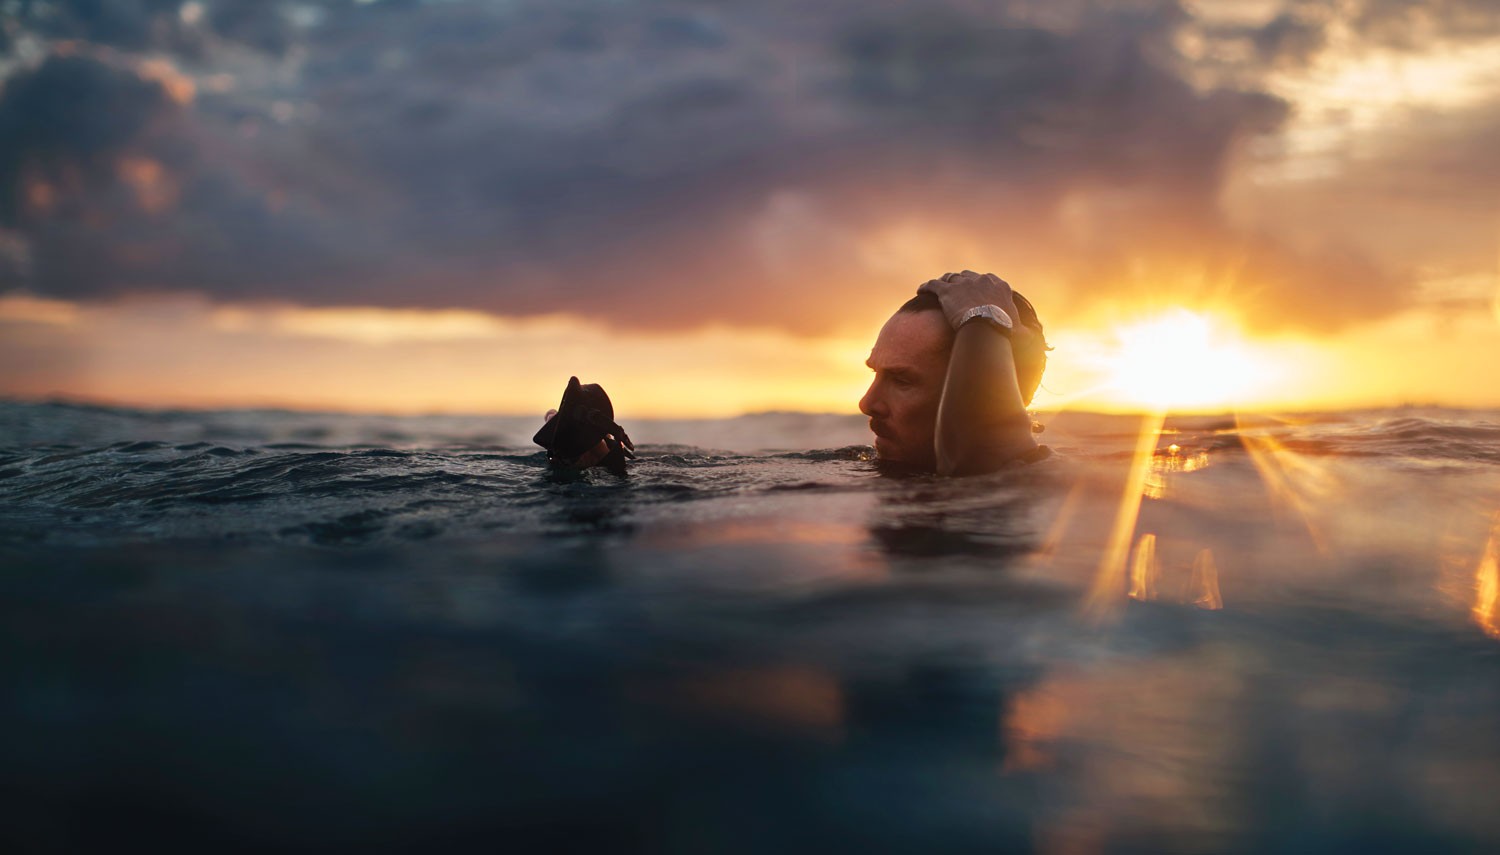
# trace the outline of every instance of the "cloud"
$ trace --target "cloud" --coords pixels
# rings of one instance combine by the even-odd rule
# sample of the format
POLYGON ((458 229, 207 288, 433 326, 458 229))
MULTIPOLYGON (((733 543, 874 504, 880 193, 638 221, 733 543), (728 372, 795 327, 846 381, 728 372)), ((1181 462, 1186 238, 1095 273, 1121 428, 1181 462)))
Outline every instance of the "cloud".
MULTIPOLYGON (((279 55, 291 46, 300 18, 305 25, 320 7, 318 3, 293 3, 276 0, 29 0, 8 11, 28 31, 54 39, 78 41, 136 51, 168 51, 197 60, 217 44, 238 44, 279 55)), ((335 8, 348 3, 337 2, 325 4, 335 8)))
POLYGON ((53 2, 20 3, 21 9, 13 11, 23 24, 50 36, 87 41, 128 48, 145 48, 153 45, 162 25, 169 25, 176 16, 180 4, 172 0, 57 0, 53 2))
POLYGON ((1327 34, 1321 23, 1292 13, 1283 13, 1250 34, 1250 39, 1255 48, 1257 61, 1268 66, 1305 65, 1327 45, 1327 34))
POLYGON ((0 103, 0 224, 16 229, 33 217, 43 217, 60 202, 60 194, 95 196, 108 192, 113 183, 114 156, 137 142, 154 120, 171 109, 171 101, 161 84, 84 57, 60 55, 51 57, 34 70, 17 74, 7 81, 0 103))
POLYGON ((1489 39, 1500 33, 1500 8, 1491 0, 1364 0, 1352 17, 1354 27, 1361 35, 1379 44, 1420 50, 1436 39, 1489 39))
MULTIPOLYGON (((1244 140, 1277 131, 1290 108, 1246 79, 1206 87, 1186 73, 1177 42, 1198 22, 1176 3, 1020 3, 991 8, 953 0, 908 11, 863 3, 557 2, 52 3, 53 16, 28 22, 34 35, 110 46, 15 71, 0 100, 0 171, 7 223, 26 243, 26 288, 73 299, 149 290, 191 290, 227 300, 478 309, 512 315, 568 312, 634 328, 682 328, 717 322, 815 332, 858 324, 942 268, 988 265, 1028 283, 1040 307, 1080 304, 1122 286, 1126 270, 1178 268, 1187 258, 1259 274, 1240 290, 1250 316, 1271 325, 1332 326, 1402 302, 1399 279, 1347 249, 1295 250, 1235 228, 1218 209, 1226 170, 1244 140), (147 53, 198 83, 186 103, 146 72, 147 53), (39 116, 60 141, 49 148, 27 135, 39 116), (52 200, 33 205, 34 175, 44 175, 52 200), (1364 299, 1344 306, 1356 276, 1364 299)), ((1256 67, 1304 61, 1324 44, 1315 18, 1286 15, 1243 30, 1256 46, 1256 67)))

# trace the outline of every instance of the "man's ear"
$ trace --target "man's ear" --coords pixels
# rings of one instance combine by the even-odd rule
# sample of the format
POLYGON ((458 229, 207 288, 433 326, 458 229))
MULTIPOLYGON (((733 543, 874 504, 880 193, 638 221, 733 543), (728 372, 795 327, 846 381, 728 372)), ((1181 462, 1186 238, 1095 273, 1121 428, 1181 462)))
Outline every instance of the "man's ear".
MULTIPOLYGON (((1028 325, 1029 335, 1020 338, 1025 347, 1014 347, 1013 352, 1018 386, 1024 405, 1029 407, 1036 391, 1039 387, 1047 362, 1047 351, 1051 349, 1046 346, 1044 339, 1036 328, 1028 325)), ((1012 341, 1013 346, 1018 343, 1014 337, 1012 341)))

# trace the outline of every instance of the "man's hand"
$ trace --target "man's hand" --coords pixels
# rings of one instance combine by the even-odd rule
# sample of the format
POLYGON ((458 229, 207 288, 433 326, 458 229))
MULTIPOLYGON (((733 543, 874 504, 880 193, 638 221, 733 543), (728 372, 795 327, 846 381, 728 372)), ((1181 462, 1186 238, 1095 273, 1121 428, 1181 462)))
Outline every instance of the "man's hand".
MULTIPOLYGON (((581 470, 595 465, 605 458, 609 452, 609 447, 605 439, 601 439, 596 445, 572 461, 558 461, 566 465, 581 470)), ((550 409, 545 413, 544 422, 550 422, 559 412, 555 409, 550 409)), ((613 434, 605 434, 610 439, 614 439, 613 434)))
POLYGON ((1016 347, 1018 340, 1032 334, 1020 321, 1010 286, 996 276, 965 270, 925 282, 917 291, 935 295, 955 336, 936 421, 935 456, 939 475, 957 475, 993 472, 1009 462, 1033 453, 1036 447, 1016 371, 1016 347), (971 309, 986 305, 998 306, 1013 321, 1008 336, 988 325, 958 329, 971 309))
POLYGON ((918 288, 918 293, 932 293, 939 299, 943 313, 951 328, 957 329, 967 311, 978 306, 995 305, 1005 311, 1015 325, 1013 331, 1020 332, 1022 328, 1012 294, 1012 290, 1008 283, 991 273, 979 274, 969 270, 965 270, 960 273, 948 273, 938 279, 929 280, 918 288))

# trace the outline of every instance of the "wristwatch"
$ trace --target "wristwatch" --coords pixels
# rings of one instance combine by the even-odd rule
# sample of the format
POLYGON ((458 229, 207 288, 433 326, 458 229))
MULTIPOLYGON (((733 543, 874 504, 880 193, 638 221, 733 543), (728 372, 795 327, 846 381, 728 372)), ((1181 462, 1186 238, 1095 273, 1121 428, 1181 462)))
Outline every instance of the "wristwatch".
POLYGON ((959 321, 954 330, 975 319, 981 318, 991 323, 1005 335, 1009 337, 1013 329, 1013 322, 1009 315, 997 305, 987 304, 974 307, 967 310, 959 316, 959 321))

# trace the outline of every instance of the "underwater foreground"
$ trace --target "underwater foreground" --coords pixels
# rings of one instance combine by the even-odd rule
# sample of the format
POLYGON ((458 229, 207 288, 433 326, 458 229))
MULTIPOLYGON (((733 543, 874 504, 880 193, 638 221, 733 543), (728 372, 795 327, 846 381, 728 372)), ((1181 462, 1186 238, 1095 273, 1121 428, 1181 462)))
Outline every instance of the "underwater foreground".
POLYGON ((949 480, 882 473, 861 417, 770 414, 707 422, 625 421, 641 452, 628 477, 549 473, 528 419, 345 416, 274 412, 165 412, 0 402, 0 852, 138 848, 209 851, 966 852, 1488 852, 1500 846, 1500 412, 1407 409, 1303 416, 1145 419, 1072 413, 1040 416, 1053 458, 991 476, 949 480))

